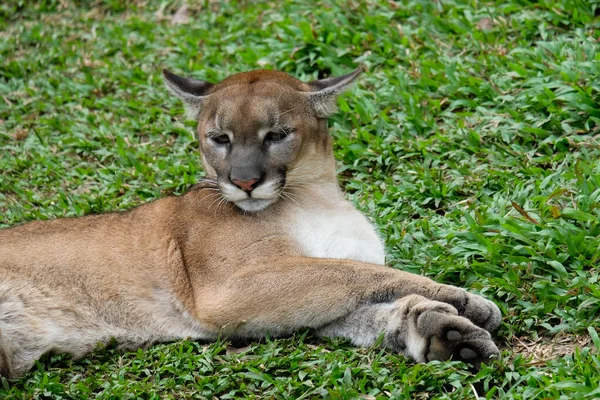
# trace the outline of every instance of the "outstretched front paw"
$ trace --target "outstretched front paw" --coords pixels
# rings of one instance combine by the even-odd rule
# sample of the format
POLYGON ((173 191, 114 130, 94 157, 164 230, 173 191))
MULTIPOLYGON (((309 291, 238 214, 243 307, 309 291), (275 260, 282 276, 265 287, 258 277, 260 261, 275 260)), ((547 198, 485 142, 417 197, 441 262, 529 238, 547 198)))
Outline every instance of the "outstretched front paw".
POLYGON ((490 332, 494 332, 498 327, 501 321, 501 313, 498 307, 492 302, 486 299, 481 296, 470 293, 462 289, 447 285, 441 285, 435 297, 436 300, 452 305, 458 311, 458 315, 465 317, 475 324, 490 332))
POLYGON ((407 353, 419 362, 426 362, 434 360, 458 360, 473 364, 476 368, 482 363, 499 356, 499 351, 493 341, 489 332, 473 323, 470 319, 458 315, 457 310, 448 304, 430 300, 426 300, 412 306, 407 316, 408 329, 407 342, 407 353))

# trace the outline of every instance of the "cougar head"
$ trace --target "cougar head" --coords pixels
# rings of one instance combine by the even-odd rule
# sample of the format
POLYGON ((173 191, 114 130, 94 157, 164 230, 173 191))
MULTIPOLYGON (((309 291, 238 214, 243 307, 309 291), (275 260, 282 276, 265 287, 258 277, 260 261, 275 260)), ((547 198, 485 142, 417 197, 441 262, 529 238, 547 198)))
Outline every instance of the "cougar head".
POLYGON ((336 96, 346 90, 360 73, 360 68, 347 75, 304 83, 282 72, 260 70, 235 74, 216 84, 179 76, 165 69, 163 73, 166 84, 170 91, 184 102, 189 118, 197 120, 197 132, 204 166, 208 178, 216 181, 222 196, 244 211, 255 212, 265 209, 283 196, 287 187, 297 188, 320 179, 329 179, 335 181, 335 164, 331 148, 331 140, 327 132, 327 117, 336 111, 336 96))

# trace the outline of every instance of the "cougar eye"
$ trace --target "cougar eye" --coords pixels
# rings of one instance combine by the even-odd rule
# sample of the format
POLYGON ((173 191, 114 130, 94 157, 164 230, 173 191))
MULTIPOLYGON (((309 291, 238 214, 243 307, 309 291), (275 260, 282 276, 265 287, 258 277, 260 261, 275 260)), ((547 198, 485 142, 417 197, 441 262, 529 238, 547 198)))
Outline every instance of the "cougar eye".
POLYGON ((287 129, 283 129, 281 130, 268 132, 264 139, 265 141, 276 142, 280 141, 286 138, 291 132, 291 130, 287 129))
POLYGON ((224 134, 214 137, 211 137, 212 140, 216 143, 220 145, 224 145, 230 143, 230 140, 228 136, 224 134))

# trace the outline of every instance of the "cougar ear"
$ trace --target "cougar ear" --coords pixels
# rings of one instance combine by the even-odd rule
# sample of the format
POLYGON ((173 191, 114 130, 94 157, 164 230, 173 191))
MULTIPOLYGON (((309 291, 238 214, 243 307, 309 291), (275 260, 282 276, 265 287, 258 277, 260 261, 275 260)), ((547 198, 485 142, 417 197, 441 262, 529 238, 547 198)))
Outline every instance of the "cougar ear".
POLYGON ((214 85, 211 83, 194 79, 178 76, 167 69, 163 69, 163 73, 164 81, 169 91, 179 98, 184 102, 186 109, 186 116, 190 119, 198 119, 202 104, 208 96, 208 91, 214 85))
POLYGON ((339 77, 333 77, 314 81, 306 84, 309 86, 310 90, 307 94, 308 99, 317 117, 322 118, 326 118, 333 114, 337 111, 337 103, 336 105, 337 96, 343 92, 349 89, 352 84, 362 71, 362 66, 350 73, 339 77))

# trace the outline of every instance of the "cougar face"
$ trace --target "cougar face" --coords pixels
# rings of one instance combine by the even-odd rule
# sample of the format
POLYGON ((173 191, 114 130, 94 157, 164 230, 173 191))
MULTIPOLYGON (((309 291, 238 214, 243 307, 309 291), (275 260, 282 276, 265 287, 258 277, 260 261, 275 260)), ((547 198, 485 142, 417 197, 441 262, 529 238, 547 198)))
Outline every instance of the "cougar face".
POLYGON ((166 70, 164 74, 168 88, 185 102, 190 117, 198 120, 197 130, 204 166, 210 179, 215 180, 223 197, 245 211, 256 212, 264 209, 281 198, 288 183, 288 172, 297 168, 304 158, 317 155, 322 147, 323 157, 330 157, 330 140, 327 133, 325 118, 335 111, 335 97, 350 85, 360 70, 338 78, 331 78, 309 83, 304 83, 280 72, 270 71, 258 71, 236 74, 216 85, 178 76, 166 70))
POLYGON ((257 211, 267 207, 279 198, 286 183, 286 172, 298 157, 304 141, 310 140, 317 126, 316 119, 310 112, 308 101, 302 95, 286 90, 282 91, 273 84, 264 84, 260 86, 238 85, 215 93, 215 97, 210 99, 199 121, 198 132, 206 168, 214 171, 220 190, 224 197, 246 211, 257 211))

